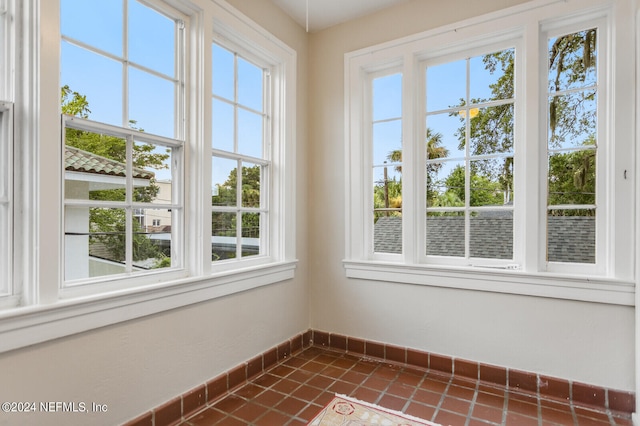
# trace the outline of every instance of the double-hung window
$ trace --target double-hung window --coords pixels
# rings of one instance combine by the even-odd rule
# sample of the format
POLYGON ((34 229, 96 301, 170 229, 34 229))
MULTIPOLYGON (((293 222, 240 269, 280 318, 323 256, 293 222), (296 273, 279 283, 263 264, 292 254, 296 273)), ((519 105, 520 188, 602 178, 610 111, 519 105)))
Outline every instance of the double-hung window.
POLYGON ((269 71, 239 54, 236 50, 224 47, 215 41, 212 45, 212 179, 211 196, 212 252, 211 259, 213 263, 228 261, 232 262, 267 255, 269 203, 268 185, 271 168, 270 153, 270 124, 269 71))
POLYGON ((24 9, 14 0, 0 0, 0 257, 0 351, 15 348, 292 279, 296 266, 295 190, 296 164, 296 52, 223 0, 26 0, 24 9), (39 20, 30 19, 29 10, 39 10, 39 20), (17 74, 21 84, 12 87, 17 74))
POLYGON ((623 231, 633 227, 634 192, 630 175, 633 129, 626 111, 634 109, 619 76, 633 76, 633 65, 612 39, 623 36, 628 29, 610 24, 619 11, 610 4, 600 4, 585 10, 580 4, 538 4, 505 11, 346 55, 346 179, 347 232, 345 268, 349 277, 632 304, 633 242, 623 231))
POLYGON ((144 3, 134 0, 99 2, 61 0, 61 106, 63 114, 64 226, 64 282, 66 286, 181 268, 183 261, 183 155, 185 136, 185 22, 179 13, 162 4, 144 3), (141 217, 165 217, 165 228, 148 226, 141 217))

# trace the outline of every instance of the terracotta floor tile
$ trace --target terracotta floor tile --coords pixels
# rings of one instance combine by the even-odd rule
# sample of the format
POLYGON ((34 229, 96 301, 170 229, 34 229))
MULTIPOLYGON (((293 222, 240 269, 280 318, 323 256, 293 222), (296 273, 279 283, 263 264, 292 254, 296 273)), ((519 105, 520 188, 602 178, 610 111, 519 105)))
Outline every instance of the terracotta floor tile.
POLYGON ((283 412, 292 416, 294 416, 298 413, 304 408, 308 405, 308 403, 293 397, 286 397, 283 401, 277 404, 274 408, 278 411, 283 412))
POLYGON ((262 415, 266 413, 269 409, 261 405, 254 403, 248 402, 239 409, 232 414, 236 417, 249 423, 253 421, 262 415))
POLYGON ((312 346, 291 356, 214 403, 210 403, 183 422, 184 426, 242 425, 271 426, 304 426, 322 410, 338 393, 352 396, 358 399, 439 423, 443 425, 490 426, 563 426, 572 425, 583 426, 632 426, 630 416, 620 417, 584 407, 574 406, 560 399, 539 398, 534 393, 506 391, 506 387, 454 376, 448 373, 431 370, 423 371, 364 358, 354 353, 345 353, 312 346), (505 401, 508 409, 504 413, 505 401))
POLYGON ((257 419, 254 424, 258 426, 265 426, 282 425, 286 424, 286 422, 290 420, 291 417, 276 411, 270 410, 262 416, 257 419))
POLYGON ((254 398, 253 401, 267 407, 273 407, 277 403, 283 399, 283 395, 277 392, 270 389, 267 389, 262 393, 254 398))
POLYGON ((502 408, 498 408, 477 404, 475 404, 473 408, 472 414, 472 418, 488 421, 495 423, 501 423, 503 416, 503 412, 502 408))
POLYGON ((202 411, 201 411, 193 416, 189 419, 189 423, 194 426, 201 426, 211 425, 226 417, 226 414, 212 408, 208 408, 202 411))
POLYGON ((392 410, 401 411, 404 407, 406 403, 406 399, 402 398, 392 395, 386 394, 379 400, 377 404, 384 407, 392 410))
POLYGON ((453 426, 464 425, 466 421, 466 415, 444 411, 441 410, 437 412, 434 422, 439 423, 444 426, 449 425, 453 426))
POLYGON ((436 411, 436 407, 422 404, 414 402, 411 402, 405 412, 410 415, 420 418, 425 419, 431 419, 436 411))

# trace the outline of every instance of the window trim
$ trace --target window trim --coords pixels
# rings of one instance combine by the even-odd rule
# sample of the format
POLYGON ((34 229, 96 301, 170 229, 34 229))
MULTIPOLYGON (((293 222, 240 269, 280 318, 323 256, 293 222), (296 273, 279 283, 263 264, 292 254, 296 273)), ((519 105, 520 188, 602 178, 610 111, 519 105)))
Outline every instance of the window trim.
MULTIPOLYGON (((613 190, 615 184, 615 198, 608 198, 607 213, 618 223, 609 225, 610 234, 602 246, 608 248, 607 259, 611 268, 600 276, 577 275, 569 271, 548 271, 540 256, 546 245, 546 235, 543 244, 538 233, 542 223, 532 226, 531 212, 520 209, 516 218, 524 224, 518 232, 524 237, 522 241, 514 241, 514 252, 525 248, 524 239, 528 242, 522 256, 526 269, 514 270, 507 264, 502 270, 489 265, 485 268, 423 263, 416 252, 406 252, 407 242, 400 263, 389 259, 379 259, 368 252, 366 241, 367 229, 362 218, 367 216, 366 153, 366 106, 369 102, 366 84, 371 73, 403 65, 406 81, 411 81, 420 70, 416 64, 433 55, 439 56, 452 46, 465 44, 469 49, 506 38, 521 38, 524 49, 535 50, 534 57, 539 55, 539 25, 550 22, 562 22, 567 25, 599 19, 607 22, 609 56, 614 57, 621 50, 611 41, 630 31, 627 22, 619 19, 613 24, 613 15, 625 13, 617 1, 580 3, 540 0, 349 53, 345 54, 345 172, 346 176, 345 197, 345 258, 343 262, 347 277, 370 280, 514 294, 625 305, 634 305, 633 261, 634 251, 633 241, 622 233, 622 227, 633 224, 633 204, 623 198, 633 192, 632 183, 617 176, 617 170, 622 167, 632 169, 631 156, 619 152, 630 152, 632 148, 621 135, 632 137, 630 127, 619 119, 613 121, 610 111, 628 105, 630 99, 610 91, 608 98, 609 139, 619 135, 607 161, 616 173, 608 176, 607 189, 613 190), (624 261, 614 256, 616 252, 624 261)), ((530 123, 525 127, 523 118, 516 117, 516 127, 529 140, 536 140, 544 129, 530 123)), ((522 180, 520 191, 531 191, 546 200, 546 186, 538 179, 522 180)), ((540 78, 526 78, 527 74, 535 70, 524 70, 523 88, 529 95, 541 93, 546 87, 540 87, 540 78)), ((621 81, 619 76, 633 73, 628 64, 621 65, 608 61, 609 80, 621 81)), ((519 154, 537 167, 545 157, 539 147, 534 146, 519 154)), ((411 233, 421 229, 415 218, 410 218, 411 227, 403 226, 403 237, 417 238, 411 233)), ((537 123, 546 113, 541 106, 526 119, 537 123)), ((532 165, 522 162, 516 173, 532 174, 532 165)), ((420 110, 420 100, 402 104, 410 107, 409 114, 415 114, 414 108, 420 110)), ((420 122, 406 127, 415 132, 420 132, 420 122)), ((402 183, 421 184, 408 175, 402 183)), ((546 62, 538 72, 546 76, 546 62)), ((412 163, 416 163, 417 153, 411 152, 412 163)), ((409 208, 418 212, 419 206, 413 205, 409 208)), ((516 106, 521 97, 516 91, 516 106)), ((403 209, 409 199, 403 197, 403 209)), ((537 218, 547 218, 537 211, 537 218)))
POLYGON ((188 137, 185 146, 186 191, 185 196, 185 269, 189 276, 167 280, 153 274, 154 279, 142 286, 101 288, 99 293, 61 292, 59 279, 61 264, 60 242, 62 205, 60 132, 61 126, 59 103, 60 91, 57 73, 50 73, 59 65, 59 9, 57 1, 24 0, 17 24, 21 32, 17 49, 26 52, 18 66, 24 70, 21 85, 16 88, 22 108, 16 108, 16 139, 30 141, 21 148, 17 164, 30 172, 25 174, 20 208, 27 209, 14 228, 22 230, 18 248, 16 277, 25 282, 19 307, 0 310, 0 353, 30 345, 117 323, 238 293, 294 278, 297 265, 295 241, 296 111, 296 52, 223 0, 165 1, 189 17, 191 30, 186 36, 190 46, 185 59, 190 65, 186 106, 189 112, 186 126, 188 137), (209 152, 211 143, 210 113, 205 94, 210 92, 211 82, 205 77, 212 72, 206 46, 210 46, 214 25, 224 26, 234 36, 269 52, 273 62, 278 64, 275 88, 280 99, 275 105, 278 116, 275 134, 279 138, 273 153, 283 171, 273 179, 272 186, 277 192, 273 200, 281 217, 274 221, 274 234, 278 236, 279 244, 268 264, 249 266, 245 264, 231 271, 212 271, 205 255, 210 252, 207 239, 187 236, 206 235, 208 222, 210 236, 210 175, 204 153, 209 152), (42 205, 59 213, 53 215, 42 214, 42 205), (47 162, 46 171, 39 158, 55 159, 47 162), (55 171, 57 179, 50 179, 55 171))

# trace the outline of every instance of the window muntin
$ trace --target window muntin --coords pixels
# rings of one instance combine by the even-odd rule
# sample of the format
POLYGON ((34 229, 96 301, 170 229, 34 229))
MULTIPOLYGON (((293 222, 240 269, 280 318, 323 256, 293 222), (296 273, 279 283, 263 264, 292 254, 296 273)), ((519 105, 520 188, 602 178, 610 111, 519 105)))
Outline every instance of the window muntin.
POLYGON ((271 162, 269 148, 269 128, 270 116, 267 81, 269 77, 268 70, 245 58, 233 49, 214 42, 212 48, 212 135, 211 197, 212 249, 211 259, 213 263, 269 255, 266 244, 269 234, 269 195, 267 191, 271 162))
POLYGON ((598 180, 602 179, 598 159, 600 152, 598 133, 598 107, 599 85, 598 78, 598 28, 590 28, 581 31, 548 37, 547 134, 547 216, 546 261, 556 263, 597 264, 597 216, 604 213, 597 208, 601 195, 598 190, 598 180))
POLYGON ((514 132, 514 71, 515 49, 509 48, 450 62, 427 64, 426 71, 426 253, 431 262, 440 262, 432 256, 462 259, 466 263, 472 258, 513 260, 514 132), (497 250, 482 249, 493 245, 497 250))
POLYGON ((182 236, 183 216, 182 171, 184 140, 184 68, 183 21, 176 11, 173 16, 133 0, 118 2, 101 2, 95 9, 75 0, 60 0, 62 113, 71 114, 63 117, 64 150, 64 280, 68 286, 103 279, 181 267, 183 248, 182 236), (166 217, 166 226, 162 228, 148 226, 146 219, 150 214, 166 217), (100 22, 106 16, 113 16, 113 25, 103 32, 100 22))
POLYGON ((402 254, 402 152, 403 144, 402 127, 403 123, 402 114, 402 73, 390 74, 372 79, 372 125, 371 129, 372 141, 373 211, 373 253, 402 254))

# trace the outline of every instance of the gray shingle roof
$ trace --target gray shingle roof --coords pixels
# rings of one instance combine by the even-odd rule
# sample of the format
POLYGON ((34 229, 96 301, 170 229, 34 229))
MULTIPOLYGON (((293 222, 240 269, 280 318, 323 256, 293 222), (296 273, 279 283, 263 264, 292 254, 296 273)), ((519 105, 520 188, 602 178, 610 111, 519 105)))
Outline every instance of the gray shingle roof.
MULTIPOLYGON (((579 216, 573 217, 553 216, 548 219, 548 261, 587 263, 595 263, 595 218, 579 216)), ((470 256, 476 258, 513 259, 513 219, 506 215, 482 215, 470 218, 470 256)), ((465 252, 464 243, 464 218, 460 216, 432 216, 427 218, 427 232, 426 241, 428 255, 438 255, 463 257, 465 252)), ((385 253, 401 253, 402 239, 402 222, 400 217, 380 217, 374 227, 374 251, 385 253)))

